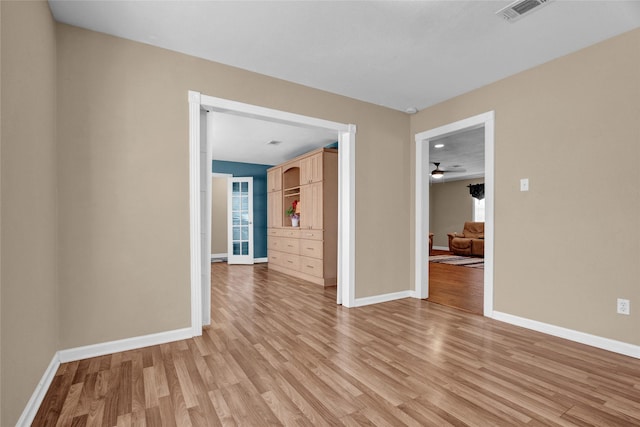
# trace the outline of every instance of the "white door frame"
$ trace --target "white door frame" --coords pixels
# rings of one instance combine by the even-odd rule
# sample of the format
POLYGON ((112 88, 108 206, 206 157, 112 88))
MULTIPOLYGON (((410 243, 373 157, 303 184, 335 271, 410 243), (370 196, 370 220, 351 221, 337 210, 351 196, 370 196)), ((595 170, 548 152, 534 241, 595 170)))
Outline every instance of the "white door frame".
POLYGON ((210 244, 210 226, 208 236, 203 236, 201 222, 207 211, 202 193, 210 194, 211 190, 210 174, 212 157, 210 144, 201 145, 201 139, 206 137, 206 119, 201 114, 202 110, 232 113, 274 122, 334 131, 338 133, 339 149, 338 157, 339 167, 338 276, 337 303, 352 308, 355 304, 355 142, 356 125, 344 124, 204 95, 196 91, 188 91, 189 111, 189 154, 190 194, 190 268, 191 298, 191 326, 193 336, 202 335, 202 326, 210 323, 211 298, 203 298, 210 286, 210 274, 208 281, 203 275, 203 267, 210 264, 209 253, 205 251, 209 264, 204 264, 203 253, 210 244))
POLYGON ((489 317, 493 316, 494 214, 494 110, 423 132, 415 135, 416 148, 415 205, 415 297, 423 299, 428 297, 429 281, 428 261, 429 203, 429 144, 430 140, 461 131, 475 128, 484 127, 485 153, 485 231, 484 290, 483 315, 489 317))

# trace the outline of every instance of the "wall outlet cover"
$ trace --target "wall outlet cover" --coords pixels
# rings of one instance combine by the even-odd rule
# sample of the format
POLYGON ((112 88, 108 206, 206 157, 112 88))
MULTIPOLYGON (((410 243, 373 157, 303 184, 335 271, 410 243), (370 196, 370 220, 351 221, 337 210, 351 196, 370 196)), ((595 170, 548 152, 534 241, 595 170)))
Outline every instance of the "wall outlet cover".
POLYGON ((630 313, 630 301, 627 299, 618 298, 617 301, 617 313, 620 314, 629 315, 630 313))

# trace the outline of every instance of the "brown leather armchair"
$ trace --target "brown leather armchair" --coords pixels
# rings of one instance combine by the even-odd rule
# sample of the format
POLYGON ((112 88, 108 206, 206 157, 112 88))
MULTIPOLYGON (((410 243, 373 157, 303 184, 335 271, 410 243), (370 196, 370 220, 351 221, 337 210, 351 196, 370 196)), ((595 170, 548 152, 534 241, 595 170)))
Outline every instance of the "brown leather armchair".
POLYGON ((455 254, 460 255, 484 257, 484 222, 465 222, 462 233, 448 233, 449 245, 449 250, 455 254))

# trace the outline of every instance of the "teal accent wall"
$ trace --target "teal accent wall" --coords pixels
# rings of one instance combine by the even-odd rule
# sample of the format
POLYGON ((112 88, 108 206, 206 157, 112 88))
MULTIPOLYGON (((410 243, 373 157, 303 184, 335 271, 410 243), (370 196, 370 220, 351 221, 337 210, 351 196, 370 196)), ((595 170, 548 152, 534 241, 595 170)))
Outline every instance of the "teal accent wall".
POLYGON ((339 147, 339 142, 337 141, 335 142, 330 144, 324 147, 325 148, 333 148, 338 149, 339 147))
POLYGON ((213 160, 212 165, 212 172, 231 174, 235 177, 253 177, 253 185, 254 233, 254 258, 267 258, 267 169, 271 168, 271 165, 267 165, 235 162, 213 160))

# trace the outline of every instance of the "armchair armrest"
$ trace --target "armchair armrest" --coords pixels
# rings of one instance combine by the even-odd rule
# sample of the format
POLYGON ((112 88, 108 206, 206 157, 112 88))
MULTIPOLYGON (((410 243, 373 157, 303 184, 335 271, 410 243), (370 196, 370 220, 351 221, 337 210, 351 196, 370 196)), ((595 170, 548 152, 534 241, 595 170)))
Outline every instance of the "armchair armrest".
POLYGON ((448 238, 448 242, 449 250, 452 251, 452 241, 456 236, 457 238, 457 233, 455 232, 453 233, 447 233, 448 238))

